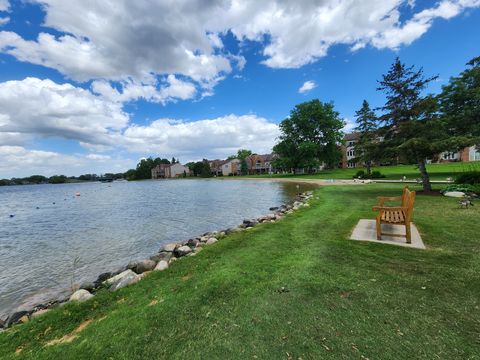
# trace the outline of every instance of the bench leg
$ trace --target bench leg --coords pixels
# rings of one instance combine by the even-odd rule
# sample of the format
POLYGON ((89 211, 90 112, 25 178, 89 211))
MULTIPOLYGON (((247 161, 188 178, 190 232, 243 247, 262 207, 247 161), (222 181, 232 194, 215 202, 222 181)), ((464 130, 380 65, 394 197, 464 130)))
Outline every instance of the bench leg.
POLYGON ((411 242, 411 223, 409 222, 405 224, 406 228, 406 241, 409 245, 411 242))
POLYGON ((377 240, 381 240, 381 223, 377 218, 376 223, 376 230, 377 240))

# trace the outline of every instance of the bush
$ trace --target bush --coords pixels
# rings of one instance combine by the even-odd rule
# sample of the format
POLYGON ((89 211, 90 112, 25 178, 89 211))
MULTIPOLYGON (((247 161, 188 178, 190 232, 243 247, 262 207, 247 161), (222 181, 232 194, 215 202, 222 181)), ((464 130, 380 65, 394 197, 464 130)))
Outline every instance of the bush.
POLYGON ((476 184, 480 184, 480 171, 471 171, 465 172, 461 174, 456 178, 455 183, 458 184, 468 184, 472 185, 476 184))
POLYGON ((362 170, 359 170, 354 176, 353 178, 364 178, 365 174, 366 173, 362 170))
POLYGON ((360 170, 355 174, 354 178, 367 179, 377 179, 384 178, 387 177, 379 172, 381 171, 374 171, 369 175, 364 172, 364 170, 360 170))
POLYGON ((466 193, 471 193, 480 194, 480 184, 473 185, 469 184, 451 184, 441 190, 441 193, 444 193, 454 191, 458 191, 466 193))
POLYGON ((373 171, 369 177, 371 179, 375 179, 384 178, 387 177, 379 172, 381 171, 373 171))

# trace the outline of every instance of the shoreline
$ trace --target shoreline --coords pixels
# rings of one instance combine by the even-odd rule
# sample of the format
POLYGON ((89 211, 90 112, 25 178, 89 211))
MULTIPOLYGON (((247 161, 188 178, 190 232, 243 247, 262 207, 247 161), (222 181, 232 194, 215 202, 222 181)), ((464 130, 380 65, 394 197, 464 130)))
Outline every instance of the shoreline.
POLYGON ((37 304, 30 304, 23 309, 21 304, 12 312, 7 314, 7 318, 0 318, 0 332, 8 330, 14 325, 26 323, 35 318, 44 314, 53 309, 71 302, 82 302, 94 297, 97 291, 104 289, 114 291, 135 283, 153 271, 164 271, 174 262, 184 257, 195 256, 205 246, 212 245, 230 234, 248 230, 262 223, 274 223, 282 219, 285 215, 290 214, 301 208, 310 206, 308 202, 313 196, 313 191, 304 191, 299 193, 287 202, 269 208, 270 213, 251 219, 244 219, 242 224, 227 229, 207 232, 201 235, 182 241, 163 245, 158 252, 147 259, 132 261, 121 268, 100 274, 95 281, 86 283, 78 284, 71 289, 63 291, 59 290, 59 294, 70 294, 66 296, 60 295, 37 304))
POLYGON ((229 177, 224 177, 210 178, 213 180, 232 180, 265 181, 277 182, 290 183, 301 183, 314 185, 321 186, 327 186, 350 185, 361 185, 373 182, 370 180, 360 180, 336 179, 310 179, 288 178, 274 178, 276 177, 268 178, 245 177, 241 177, 227 176, 229 177))

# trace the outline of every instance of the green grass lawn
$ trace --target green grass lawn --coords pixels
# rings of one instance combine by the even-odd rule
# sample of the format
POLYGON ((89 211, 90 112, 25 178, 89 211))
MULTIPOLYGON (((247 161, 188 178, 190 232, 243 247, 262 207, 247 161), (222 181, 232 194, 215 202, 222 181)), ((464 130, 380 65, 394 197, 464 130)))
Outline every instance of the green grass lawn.
MULTIPOLYGON (((427 170, 429 173, 432 180, 445 180, 449 177, 454 177, 463 172, 473 170, 480 170, 480 162, 454 162, 456 163, 432 164, 427 165, 427 170)), ((365 170, 361 168, 357 168, 355 169, 342 169, 324 170, 316 174, 306 175, 258 175, 258 177, 289 177, 294 178, 296 177, 308 179, 352 179, 359 170, 365 170)), ((399 165, 395 166, 385 166, 372 168, 372 171, 379 171, 386 176, 386 179, 400 180, 404 176, 411 180, 421 177, 420 176, 418 169, 415 165, 399 165)))
POLYGON ((480 244, 479 207, 459 210, 455 199, 436 196, 417 196, 414 219, 429 249, 425 251, 372 243, 348 241, 348 236, 359 218, 373 218, 372 206, 379 195, 393 196, 401 193, 401 186, 372 184, 363 186, 339 186, 318 188, 311 207, 302 209, 277 223, 258 226, 252 230, 228 236, 195 256, 176 261, 167 271, 153 273, 139 283, 114 293, 102 291, 92 300, 82 304, 69 304, 32 321, 0 334, 0 358, 23 359, 301 359, 480 359, 480 244), (71 334, 68 342, 47 346, 49 342, 71 334), (74 332, 83 322, 83 330, 74 332))

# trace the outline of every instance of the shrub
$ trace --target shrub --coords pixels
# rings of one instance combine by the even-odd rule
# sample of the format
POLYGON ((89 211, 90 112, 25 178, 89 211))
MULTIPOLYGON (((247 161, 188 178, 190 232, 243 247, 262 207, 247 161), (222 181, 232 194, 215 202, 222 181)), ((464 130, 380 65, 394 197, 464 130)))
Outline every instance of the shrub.
POLYGON ((365 174, 366 173, 362 170, 359 170, 354 176, 354 178, 364 178, 365 174))
POLYGON ((480 194, 480 184, 470 185, 472 184, 451 184, 441 190, 441 193, 444 193, 454 191, 458 191, 466 193, 471 193, 480 194))
POLYGON ((379 172, 381 171, 373 171, 370 175, 366 174, 363 170, 358 170, 354 177, 354 178, 369 179, 377 179, 384 178, 387 177, 379 172))
POLYGON ((379 172, 381 171, 373 171, 369 177, 371 179, 375 179, 384 178, 387 177, 379 172))
POLYGON ((480 184, 480 171, 474 170, 475 171, 471 171, 465 172, 461 174, 456 178, 455 183, 458 184, 472 184, 470 185, 476 184, 480 184))

